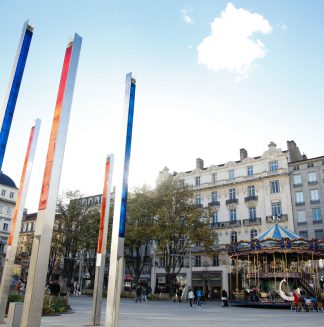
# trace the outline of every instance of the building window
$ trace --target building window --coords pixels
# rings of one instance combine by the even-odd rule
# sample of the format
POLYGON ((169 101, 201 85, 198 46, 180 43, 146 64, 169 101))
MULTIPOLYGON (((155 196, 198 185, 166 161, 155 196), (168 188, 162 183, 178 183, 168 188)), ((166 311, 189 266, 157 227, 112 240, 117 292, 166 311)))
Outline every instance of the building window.
POLYGON ((14 192, 10 192, 9 198, 10 197, 12 200, 14 196, 14 192))
POLYGON ((249 185, 248 188, 248 196, 250 197, 254 197, 255 195, 255 186, 253 185, 249 185))
POLYGON ((3 190, 2 188, 1 195, 1 196, 5 196, 6 194, 6 190, 3 190))
POLYGON ((248 166, 247 169, 247 176, 253 176, 254 172, 253 174, 253 166, 248 166))
POLYGON ((321 209, 319 208, 313 208, 312 211, 313 222, 321 222, 322 220, 321 209))
POLYGON ((281 215, 281 202, 275 202, 273 203, 272 204, 272 214, 273 216, 280 217, 281 215))
POLYGON ((3 204, 0 204, 0 213, 4 212, 3 211, 3 204))
POLYGON ((201 196, 202 195, 198 194, 195 196, 195 203, 197 206, 201 206, 201 196))
POLYGON ((218 201, 218 196, 217 192, 212 192, 211 195, 211 202, 214 203, 218 201))
POLYGON ((3 231, 7 231, 8 229, 9 224, 8 223, 4 223, 3 226, 3 231))
POLYGON ((296 186, 302 185, 302 178, 300 174, 296 175, 293 175, 293 185, 296 186))
POLYGON ((311 184, 315 184, 317 183, 317 179, 316 174, 315 172, 309 172, 308 175, 308 183, 311 184))
POLYGON ((237 232, 236 231, 232 231, 230 236, 230 240, 232 244, 235 243, 237 243, 237 232))
POLYGON ((212 213, 212 224, 214 224, 218 223, 218 212, 216 211, 212 213))
POLYGON ((314 164, 312 163, 308 163, 307 167, 309 168, 313 168, 314 166, 314 164))
POLYGON ((299 231, 299 235, 301 238, 308 239, 308 231, 299 231))
POLYGON ((298 225, 307 224, 307 221, 306 214, 305 210, 298 210, 297 213, 297 223, 298 225))
POLYGON ((256 207, 249 207, 249 219, 252 220, 256 220, 256 207))
POLYGON ((280 191, 280 185, 278 180, 274 181, 271 181, 271 193, 279 193, 280 191))
POLYGON ((235 200, 236 198, 236 192, 234 188, 230 189, 229 190, 229 199, 231 200, 235 200))
POLYGON ((323 229, 316 229, 315 232, 315 238, 318 239, 324 239, 324 234, 323 229))
POLYGON ((231 209, 230 212, 230 222, 232 223, 236 223, 237 218, 236 209, 231 209))
POLYGON ((310 197, 311 203, 318 203, 320 199, 319 200, 319 196, 318 189, 312 189, 314 190, 310 190, 310 197))
POLYGON ((201 267, 201 256, 195 256, 195 267, 201 267))
POLYGON ((304 204, 304 196, 302 191, 300 192, 296 192, 295 195, 296 204, 298 205, 299 204, 304 204))
POLYGON ((7 214, 11 214, 12 210, 12 208, 13 207, 9 206, 7 208, 7 214))
POLYGON ((196 186, 200 186, 200 176, 196 176, 198 177, 195 177, 195 184, 196 186))
POLYGON ((219 266, 219 256, 218 255, 214 255, 212 261, 212 265, 215 266, 219 266))
POLYGON ((230 179, 234 179, 234 169, 230 169, 228 172, 228 178, 230 179))
POLYGON ((278 168, 278 161, 272 161, 270 162, 269 163, 269 168, 270 172, 277 172, 278 168))
POLYGON ((257 230, 256 229, 252 229, 250 232, 250 236, 251 240, 252 240, 257 237, 257 230))
POLYGON ((218 174, 214 173, 212 175, 212 183, 214 183, 215 184, 217 180, 217 175, 218 174))
POLYGON ((295 166, 294 165, 293 170, 297 171, 295 170, 299 170, 299 166, 295 166))

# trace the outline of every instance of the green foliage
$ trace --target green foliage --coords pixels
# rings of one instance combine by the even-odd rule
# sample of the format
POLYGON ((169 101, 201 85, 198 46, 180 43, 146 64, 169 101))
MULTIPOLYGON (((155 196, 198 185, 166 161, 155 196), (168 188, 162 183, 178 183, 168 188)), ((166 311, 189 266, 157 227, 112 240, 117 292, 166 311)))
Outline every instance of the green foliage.
POLYGON ((7 301, 8 303, 13 302, 24 302, 24 297, 23 295, 15 294, 9 294, 8 297, 8 301, 7 301))
POLYGON ((68 298, 66 297, 60 297, 48 295, 45 295, 42 313, 45 315, 57 314, 64 313, 70 310, 72 309, 68 303, 68 298))
POLYGON ((144 186, 129 194, 127 208, 127 219, 125 239, 125 252, 126 264, 134 280, 136 286, 139 282, 141 273, 145 264, 149 261, 148 250, 149 242, 154 238, 153 230, 153 226, 154 204, 152 195, 152 191, 149 190, 144 186))
POLYGON ((157 186, 154 196, 155 200, 154 239, 156 242, 158 252, 160 256, 164 257, 167 283, 169 288, 170 295, 172 295, 175 278, 183 266, 183 258, 191 246, 200 242, 206 253, 212 253, 214 242, 214 234, 210 225, 208 215, 204 212, 202 208, 197 208, 194 202, 194 193, 192 189, 170 176, 157 186))

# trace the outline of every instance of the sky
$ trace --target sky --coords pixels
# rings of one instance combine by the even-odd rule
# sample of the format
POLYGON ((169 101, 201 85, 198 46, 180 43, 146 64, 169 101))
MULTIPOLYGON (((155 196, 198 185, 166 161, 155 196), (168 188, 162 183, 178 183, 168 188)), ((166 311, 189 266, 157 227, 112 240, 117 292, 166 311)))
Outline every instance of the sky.
POLYGON ((206 166, 239 160, 239 148, 245 148, 251 157, 261 155, 271 140, 285 151, 287 140, 293 140, 309 158, 324 155, 323 145, 324 61, 324 2, 320 0, 234 0, 230 2, 221 0, 161 1, 141 0, 137 1, 75 0, 36 1, 0 0, 0 103, 2 107, 24 20, 28 19, 35 29, 17 103, 2 170, 19 184, 29 133, 34 119, 38 117, 42 122, 26 205, 30 213, 37 210, 51 126, 66 44, 76 31, 83 39, 70 119, 59 193, 78 189, 86 196, 102 193, 106 154, 115 152, 119 138, 124 98, 126 74, 132 71, 137 81, 132 148, 129 181, 130 189, 146 184, 154 187, 159 171, 167 166, 173 173, 195 169, 195 158, 202 158, 206 166))

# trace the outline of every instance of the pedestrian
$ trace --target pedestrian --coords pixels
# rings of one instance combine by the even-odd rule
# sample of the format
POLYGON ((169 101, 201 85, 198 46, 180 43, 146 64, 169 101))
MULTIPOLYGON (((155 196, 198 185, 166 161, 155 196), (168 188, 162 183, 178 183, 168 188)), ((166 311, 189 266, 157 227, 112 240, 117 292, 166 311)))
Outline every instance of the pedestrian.
POLYGON ((20 295, 24 295, 25 293, 25 284, 23 280, 21 278, 19 288, 19 293, 20 295))
POLYGON ((221 294, 222 306, 224 307, 228 307, 228 303, 227 294, 226 290, 223 290, 221 294))
POLYGON ((188 294, 189 304, 190 302, 190 306, 191 308, 193 303, 194 297, 194 293, 192 289, 190 289, 188 294))
POLYGON ((197 304, 198 308, 201 308, 201 303, 202 291, 199 289, 198 288, 196 293, 197 297, 197 304))
POLYGON ((148 302, 147 295, 147 290, 148 289, 144 288, 142 294, 142 298, 143 302, 146 301, 144 302, 148 302))
POLYGON ((139 300, 140 303, 142 303, 142 290, 141 286, 138 286, 136 290, 136 302, 135 300, 136 304, 139 300))
POLYGON ((179 288, 178 291, 177 295, 179 303, 181 303, 182 296, 183 292, 182 288, 179 288))
POLYGON ((60 292, 60 286, 58 282, 56 281, 54 281, 52 288, 51 294, 55 296, 59 296, 60 292))

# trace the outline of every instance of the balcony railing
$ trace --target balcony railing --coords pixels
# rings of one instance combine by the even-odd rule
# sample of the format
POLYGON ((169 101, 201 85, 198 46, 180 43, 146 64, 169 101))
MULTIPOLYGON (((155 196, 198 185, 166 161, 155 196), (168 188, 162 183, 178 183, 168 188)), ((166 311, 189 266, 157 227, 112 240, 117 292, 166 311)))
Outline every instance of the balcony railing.
POLYGON ((245 197, 245 202, 254 201, 258 201, 258 196, 257 195, 253 195, 251 196, 245 197))
POLYGON ((312 204, 316 204, 320 203, 320 199, 316 199, 318 200, 310 200, 311 205, 312 204))
POLYGON ((203 208, 203 204, 196 204, 196 207, 199 208, 203 208))
POLYGON ((253 219, 243 219, 243 224, 244 226, 257 225, 261 225, 261 218, 255 218, 253 219))
POLYGON ((302 183, 296 183, 298 184, 293 184, 294 189, 295 188, 304 186, 303 185, 302 183))
POLYGON ((221 229, 222 228, 229 228, 240 227, 241 225, 241 220, 236 220, 234 221, 228 221, 213 223, 211 225, 212 227, 221 229))
POLYGON ((304 200, 303 202, 296 202, 295 205, 297 206, 301 206, 305 205, 305 204, 304 200))
POLYGON ((226 200, 226 205, 231 204, 237 204, 238 203, 238 199, 234 198, 235 199, 230 199, 226 200))
POLYGON ((208 205, 210 207, 216 207, 220 206, 220 202, 218 201, 211 201, 213 202, 209 202, 208 205))
POLYGON ((266 221, 267 223, 271 223, 276 221, 283 222, 288 221, 288 215, 286 214, 282 214, 278 216, 266 216, 266 221))
POLYGON ((318 184, 318 183, 317 179, 316 181, 308 181, 308 185, 314 185, 318 184))

